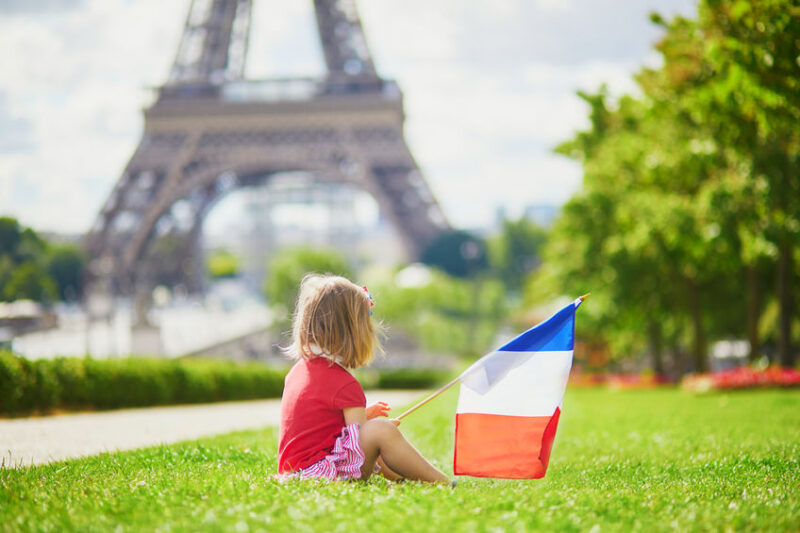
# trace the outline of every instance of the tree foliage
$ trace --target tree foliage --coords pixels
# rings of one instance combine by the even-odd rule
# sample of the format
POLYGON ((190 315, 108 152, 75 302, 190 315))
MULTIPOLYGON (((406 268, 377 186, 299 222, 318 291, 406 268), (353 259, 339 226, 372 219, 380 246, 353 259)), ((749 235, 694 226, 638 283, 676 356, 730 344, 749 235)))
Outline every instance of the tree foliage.
POLYGON ((16 219, 8 217, 0 217, 0 299, 7 300, 30 299, 41 302, 50 302, 57 299, 72 300, 81 297, 83 273, 85 262, 83 255, 76 245, 58 245, 49 243, 30 228, 22 227, 16 219))
POLYGON ((450 275, 442 271, 432 269, 429 281, 416 286, 400 286, 393 280, 369 288, 375 297, 374 313, 376 318, 392 327, 399 327, 416 339, 425 350, 436 353, 451 353, 472 357, 480 355, 491 348, 499 326, 505 315, 505 287, 499 280, 467 280, 450 275))
POLYGON ((55 299, 57 292, 56 286, 54 282, 40 265, 32 262, 27 262, 15 267, 3 289, 3 295, 4 299, 10 301, 22 299, 29 299, 41 302, 49 302, 55 299))
MULTIPOLYGON (((579 94, 589 104, 591 128, 559 146, 557 151, 581 161, 584 168, 584 189, 567 203, 547 243, 545 267, 528 290, 529 297, 541 296, 542 286, 558 287, 570 294, 592 291, 595 295, 583 321, 588 334, 609 340, 621 352, 650 351, 657 371, 663 368, 662 352, 666 346, 677 358, 676 366, 708 369, 707 346, 711 338, 748 335, 757 345, 759 316, 765 305, 759 291, 773 275, 777 278, 781 313, 780 338, 790 339, 791 315, 797 269, 792 260, 800 238, 800 86, 800 11, 788 1, 748 2, 721 0, 706 0, 699 3, 697 19, 677 18, 667 23, 657 15, 652 18, 666 33, 656 47, 664 59, 660 69, 644 69, 637 77, 642 95, 611 100, 602 88, 597 94, 579 94), (679 356, 686 351, 693 355, 690 366, 679 356)), ((793 363, 788 339, 780 343, 784 365, 793 363)))
POLYGON ((287 325, 286 317, 291 313, 294 308, 300 284, 304 276, 310 273, 341 275, 348 278, 352 278, 352 272, 345 258, 335 250, 301 247, 279 251, 269 262, 263 288, 265 296, 279 315, 283 317, 282 327, 287 325))
POLYGON ((450 275, 461 278, 468 278, 473 277, 485 271, 488 266, 488 257, 485 242, 469 233, 462 230, 441 232, 422 253, 421 258, 422 262, 430 266, 436 267, 450 275))
POLYGON ((47 272, 57 286, 59 299, 66 301, 73 301, 79 299, 83 291, 83 278, 86 261, 82 250, 76 245, 58 245, 52 246, 48 254, 47 265, 47 272))
POLYGON ((509 290, 515 293, 519 292, 524 285, 525 281, 541 263, 541 249, 546 239, 547 232, 526 218, 522 217, 517 220, 504 220, 500 234, 489 241, 488 246, 489 261, 494 275, 503 280, 509 290))
POLYGON ((221 249, 212 252, 207 259, 207 270, 212 278, 229 278, 239 274, 241 259, 228 250, 221 249))

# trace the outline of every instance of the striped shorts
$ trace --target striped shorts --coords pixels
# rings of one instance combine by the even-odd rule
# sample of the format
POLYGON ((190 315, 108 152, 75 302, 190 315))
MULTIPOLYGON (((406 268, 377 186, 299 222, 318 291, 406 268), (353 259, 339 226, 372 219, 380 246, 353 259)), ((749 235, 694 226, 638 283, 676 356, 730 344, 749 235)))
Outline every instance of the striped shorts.
POLYGON ((300 479, 319 478, 335 480, 357 479, 361 477, 361 469, 366 458, 359 443, 359 424, 352 424, 343 428, 341 435, 337 438, 331 451, 326 457, 296 473, 300 479))

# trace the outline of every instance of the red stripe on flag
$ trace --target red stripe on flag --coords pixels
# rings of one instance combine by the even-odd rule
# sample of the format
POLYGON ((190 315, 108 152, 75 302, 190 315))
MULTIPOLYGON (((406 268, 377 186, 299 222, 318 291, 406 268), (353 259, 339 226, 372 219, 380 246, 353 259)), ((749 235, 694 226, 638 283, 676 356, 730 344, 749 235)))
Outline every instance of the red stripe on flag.
POLYGON ((456 418, 456 429, 454 467, 454 474, 497 478, 520 479, 542 478, 545 474, 561 410, 557 407, 552 416, 536 417, 529 417, 471 413, 457 413, 456 418))

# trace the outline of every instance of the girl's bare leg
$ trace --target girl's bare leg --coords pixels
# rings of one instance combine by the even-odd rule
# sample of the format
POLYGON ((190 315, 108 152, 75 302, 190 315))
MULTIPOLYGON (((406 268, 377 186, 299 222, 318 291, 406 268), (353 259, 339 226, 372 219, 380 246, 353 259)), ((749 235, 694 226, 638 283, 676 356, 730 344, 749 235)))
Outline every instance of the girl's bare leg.
POLYGON ((390 481, 399 481, 406 479, 396 472, 395 472, 388 467, 379 455, 376 462, 380 467, 380 474, 385 478, 390 481))
POLYGON ((391 471, 410 480, 449 483, 449 479, 421 455, 405 438, 393 422, 383 419, 372 419, 363 424, 360 429, 360 444, 365 456, 365 462, 362 468, 362 480, 368 479, 372 473, 375 463, 379 456, 391 471))

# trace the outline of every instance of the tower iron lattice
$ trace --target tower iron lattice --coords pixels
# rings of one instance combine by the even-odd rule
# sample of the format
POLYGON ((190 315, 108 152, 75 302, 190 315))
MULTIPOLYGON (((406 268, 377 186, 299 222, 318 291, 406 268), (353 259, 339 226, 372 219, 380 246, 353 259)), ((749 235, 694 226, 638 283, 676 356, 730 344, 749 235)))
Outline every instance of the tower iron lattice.
POLYGON ((314 0, 315 15, 327 71, 322 78, 243 79, 251 12, 251 0, 192 0, 169 79, 158 91, 154 103, 144 111, 145 124, 142 139, 86 236, 90 278, 113 294, 132 294, 136 287, 152 285, 142 261, 157 236, 178 235, 171 259, 188 271, 197 263, 195 256, 203 219, 213 205, 230 190, 268 182, 270 177, 282 172, 303 170, 323 182, 354 184, 375 198, 383 215, 393 224, 412 259, 438 234, 449 226, 404 140, 402 95, 395 81, 380 78, 375 69, 354 0, 314 0))

